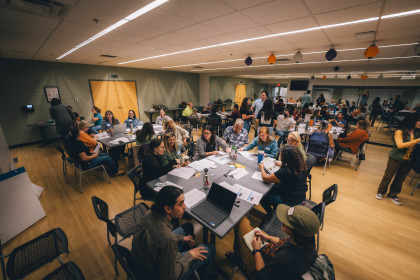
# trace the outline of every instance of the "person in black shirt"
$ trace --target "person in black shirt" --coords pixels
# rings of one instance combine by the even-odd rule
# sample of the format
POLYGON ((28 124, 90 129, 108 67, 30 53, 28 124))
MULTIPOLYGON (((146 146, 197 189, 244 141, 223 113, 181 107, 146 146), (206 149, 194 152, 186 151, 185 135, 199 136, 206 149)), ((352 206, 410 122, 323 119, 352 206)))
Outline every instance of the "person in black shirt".
POLYGON ((287 145, 282 148, 280 157, 281 161, 281 168, 273 174, 267 174, 262 163, 258 164, 261 170, 261 175, 264 183, 276 183, 265 197, 259 202, 268 214, 272 211, 276 208, 278 204, 285 204, 291 206, 299 204, 306 199, 307 186, 306 182, 307 172, 306 164, 302 154, 295 146, 287 145))
POLYGON ((269 128, 269 134, 272 135, 273 133, 273 129, 274 125, 277 121, 276 119, 277 117, 275 112, 273 108, 273 103, 271 99, 266 99, 266 100, 263 105, 261 110, 259 112, 256 119, 259 125, 258 132, 260 128, 260 127, 265 126, 269 128))
POLYGON ((255 117, 251 109, 250 110, 251 104, 251 100, 247 97, 245 97, 242 102, 240 110, 241 117, 244 121, 244 127, 247 131, 249 133, 251 122, 252 124, 252 119, 255 117))
POLYGON ((319 97, 317 98, 316 102, 317 106, 321 107, 322 106, 325 104, 325 99, 323 94, 321 93, 319 97))
POLYGON ((65 143, 70 155, 74 158, 81 163, 82 170, 86 170, 102 165, 104 165, 110 175, 118 176, 126 173, 122 170, 118 170, 117 166, 109 155, 102 153, 90 153, 89 148, 81 141, 77 139, 79 132, 79 128, 72 128, 69 133, 70 137, 66 138, 65 143))
POLYGON ((319 232, 320 223, 318 218, 312 210, 301 205, 292 207, 285 205, 279 205, 276 210, 276 216, 282 223, 280 235, 288 234, 288 237, 282 238, 271 236, 257 229, 251 244, 253 249, 251 253, 242 236, 253 230, 248 219, 244 218, 235 229, 235 238, 234 247, 235 253, 239 255, 246 270, 257 279, 302 279, 301 276, 306 273, 313 264, 318 256, 315 247, 315 239, 314 235, 319 232), (261 249, 261 241, 269 242, 261 249))

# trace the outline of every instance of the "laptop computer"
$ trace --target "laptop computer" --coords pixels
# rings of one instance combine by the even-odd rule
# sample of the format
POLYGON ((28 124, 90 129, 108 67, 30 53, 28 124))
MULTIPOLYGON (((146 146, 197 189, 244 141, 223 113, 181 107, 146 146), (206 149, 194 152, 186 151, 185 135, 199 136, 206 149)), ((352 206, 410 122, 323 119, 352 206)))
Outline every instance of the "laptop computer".
POLYGON ((236 199, 237 194, 213 182, 212 186, 206 199, 191 209, 191 213, 192 212, 209 225, 214 228, 216 227, 230 215, 232 209, 236 199))
POLYGON ((126 125, 125 123, 121 123, 121 124, 114 125, 114 134, 118 134, 125 133, 126 131, 126 125))

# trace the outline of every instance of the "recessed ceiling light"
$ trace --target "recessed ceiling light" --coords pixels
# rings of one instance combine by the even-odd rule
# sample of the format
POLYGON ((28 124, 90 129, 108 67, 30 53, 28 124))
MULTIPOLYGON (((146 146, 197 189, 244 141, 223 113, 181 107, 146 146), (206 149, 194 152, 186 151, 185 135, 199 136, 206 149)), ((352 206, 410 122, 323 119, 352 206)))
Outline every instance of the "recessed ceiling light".
MULTIPOLYGON (((262 36, 251 38, 233 41, 217 44, 211 45, 190 49, 158 55, 144 58, 117 63, 121 65, 157 58, 169 56, 186 53, 217 47, 247 42, 258 40, 295 34, 324 29, 327 29, 339 27, 363 23, 375 21, 379 19, 379 17, 373 17, 364 19, 346 22, 340 23, 309 28, 304 29, 285 32, 262 36)), ((383 19, 407 16, 415 14, 420 13, 420 9, 400 13, 383 16, 380 18, 383 19)))
POLYGON ((104 35, 134 19, 152 10, 169 1, 170 0, 157 0, 143 7, 119 21, 108 27, 90 38, 83 42, 78 45, 67 52, 56 58, 57 59, 59 60, 63 58, 72 53, 78 49, 103 36, 104 35))

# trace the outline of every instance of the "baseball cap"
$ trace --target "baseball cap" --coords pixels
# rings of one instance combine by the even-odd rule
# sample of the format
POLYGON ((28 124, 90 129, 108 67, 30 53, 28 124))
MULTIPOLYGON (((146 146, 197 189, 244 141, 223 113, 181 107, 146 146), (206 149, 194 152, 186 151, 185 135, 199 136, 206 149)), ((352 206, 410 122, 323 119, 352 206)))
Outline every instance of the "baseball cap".
POLYGON ((295 230, 300 234, 306 237, 311 237, 319 232, 320 224, 319 220, 316 214, 311 210, 301 205, 299 205, 292 207, 283 204, 279 204, 276 210, 276 214, 279 220, 286 226, 295 230))

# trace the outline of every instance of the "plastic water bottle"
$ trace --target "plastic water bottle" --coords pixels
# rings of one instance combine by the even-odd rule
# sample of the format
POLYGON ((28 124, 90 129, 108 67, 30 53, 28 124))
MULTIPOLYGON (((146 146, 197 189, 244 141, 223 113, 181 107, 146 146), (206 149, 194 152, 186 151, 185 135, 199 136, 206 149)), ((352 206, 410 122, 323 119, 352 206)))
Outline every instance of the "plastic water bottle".
POLYGON ((134 132, 133 131, 133 124, 131 120, 130 125, 130 133, 134 132))
POLYGON ((210 186, 208 174, 208 169, 206 168, 204 169, 203 182, 203 186, 204 190, 209 190, 210 188, 210 186))

